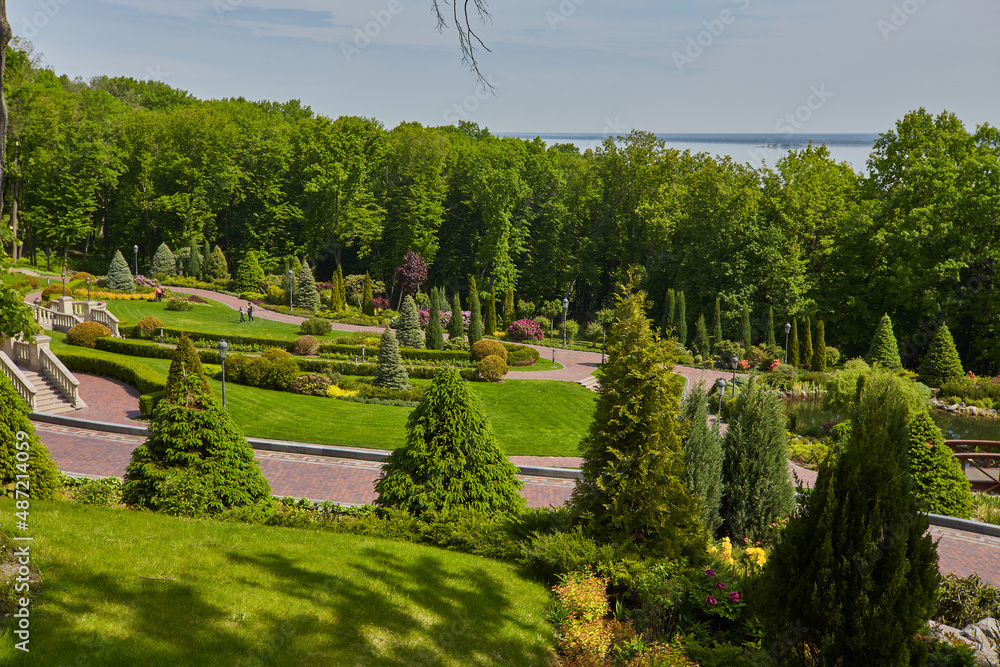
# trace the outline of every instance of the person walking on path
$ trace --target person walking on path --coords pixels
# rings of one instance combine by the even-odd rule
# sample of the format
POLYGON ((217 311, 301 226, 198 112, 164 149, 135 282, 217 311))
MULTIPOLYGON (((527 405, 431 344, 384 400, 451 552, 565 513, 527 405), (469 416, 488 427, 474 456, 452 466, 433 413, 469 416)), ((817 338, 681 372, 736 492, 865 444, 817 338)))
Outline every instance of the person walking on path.
POLYGON ((249 301, 247 304, 247 313, 250 324, 254 322, 253 313, 253 307, 252 305, 249 301))
POLYGON ((242 305, 239 308, 240 319, 240 323, 245 323, 246 321, 244 317, 244 311, 242 305))

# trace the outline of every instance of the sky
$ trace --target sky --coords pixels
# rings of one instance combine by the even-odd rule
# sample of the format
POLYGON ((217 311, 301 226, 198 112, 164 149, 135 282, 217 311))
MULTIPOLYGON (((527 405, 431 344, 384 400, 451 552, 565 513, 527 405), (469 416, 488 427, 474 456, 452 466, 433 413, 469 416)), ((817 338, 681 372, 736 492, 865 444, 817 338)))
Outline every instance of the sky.
POLYGON ((433 126, 472 120, 496 133, 624 133, 633 128, 661 133, 876 133, 888 131, 908 111, 922 107, 935 114, 948 109, 972 129, 983 123, 997 124, 995 110, 1000 108, 1000 43, 994 31, 1000 8, 996 0, 698 0, 512 0, 490 3, 490 20, 473 25, 490 52, 479 52, 479 68, 495 89, 490 94, 463 63, 454 26, 437 33, 430 0, 11 0, 6 9, 15 35, 31 42, 46 66, 75 78, 107 75, 159 80, 201 98, 298 99, 324 116, 356 115, 377 119, 390 128, 406 120, 433 126))

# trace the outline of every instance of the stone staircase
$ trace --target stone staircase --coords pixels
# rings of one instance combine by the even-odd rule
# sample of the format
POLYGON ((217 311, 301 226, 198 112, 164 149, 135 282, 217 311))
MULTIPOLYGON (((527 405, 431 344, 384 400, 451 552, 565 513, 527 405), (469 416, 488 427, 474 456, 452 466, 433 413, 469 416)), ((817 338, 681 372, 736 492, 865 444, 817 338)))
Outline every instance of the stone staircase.
POLYGON ((587 377, 583 379, 578 381, 578 383, 587 388, 595 392, 600 392, 600 384, 598 378, 592 375, 588 375, 587 377))
POLYGON ((40 413, 56 414, 68 412, 75 409, 73 405, 50 379, 41 372, 31 370, 19 365, 20 372, 33 384, 37 391, 36 398, 35 412, 40 413))

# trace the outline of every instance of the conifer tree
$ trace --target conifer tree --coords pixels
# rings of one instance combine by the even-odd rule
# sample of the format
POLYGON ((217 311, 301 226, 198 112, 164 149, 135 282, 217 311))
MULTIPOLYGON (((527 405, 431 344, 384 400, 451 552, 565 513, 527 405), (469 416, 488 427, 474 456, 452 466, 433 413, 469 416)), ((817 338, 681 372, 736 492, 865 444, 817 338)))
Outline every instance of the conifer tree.
POLYGON ((400 345, 404 347, 415 348, 424 348, 424 337, 420 325, 419 317, 413 297, 407 294, 404 297, 398 322, 396 327, 397 331, 397 339, 400 345))
POLYGON ((344 279, 342 265, 338 263, 336 271, 336 284, 338 289, 340 302, 342 308, 346 308, 348 302, 347 300, 346 287, 344 279))
POLYGON ((678 419, 680 387, 670 380, 675 354, 673 345, 657 336, 645 314, 646 293, 637 290, 639 278, 630 271, 629 282, 616 297, 615 321, 608 337, 608 361, 599 371, 602 390, 598 396, 594 418, 581 445, 583 453, 582 479, 578 481, 570 502, 588 533, 600 541, 635 550, 638 554, 669 558, 703 558, 706 542, 698 501, 684 488, 684 454, 681 448, 678 419))
POLYGON ((265 280, 263 272, 258 262, 257 255, 253 250, 247 252, 239 266, 236 279, 238 292, 247 292, 260 293, 265 280))
POLYGON ((167 244, 163 242, 158 247, 154 255, 150 271, 152 275, 157 275, 161 274, 169 276, 176 276, 176 260, 173 253, 167 244))
POLYGON ((207 238, 203 239, 203 243, 201 251, 201 270, 199 275, 199 279, 204 280, 210 279, 207 274, 211 256, 211 250, 207 238))
POLYGON ((800 367, 799 350, 800 351, 798 334, 797 317, 792 319, 791 338, 789 343, 788 358, 788 364, 796 368, 800 367))
POLYGON ((106 279, 106 285, 110 289, 122 292, 135 292, 135 286, 133 277, 128 264, 120 250, 116 250, 115 254, 109 267, 106 279))
POLYGON ((366 271, 364 279, 364 290, 362 302, 362 314, 369 316, 374 316, 375 314, 373 300, 372 282, 369 273, 366 271))
POLYGON ((296 306, 314 311, 318 309, 321 303, 320 296, 317 290, 314 277, 310 266, 307 261, 304 261, 298 274, 294 297, 296 306))
POLYGON ((714 305, 713 328, 713 334, 712 343, 717 343, 723 341, 721 318, 720 297, 716 294, 714 305))
POLYGON ((329 299, 330 309, 334 312, 339 312, 344 310, 348 307, 348 303, 342 298, 343 294, 340 285, 340 272, 334 271, 331 281, 331 290, 329 299))
POLYGON ((504 303, 503 330, 506 331, 510 324, 517 319, 514 302, 514 292, 512 284, 508 284, 505 294, 504 303))
POLYGON ((722 478, 723 490, 722 510, 723 532, 731 538, 758 540, 764 537, 771 523, 791 515, 795 504, 795 490, 789 476, 787 455, 789 439, 786 429, 787 417, 781 399, 761 381, 753 379, 737 398, 723 442, 724 458, 722 478))
POLYGON ((666 300, 663 318, 661 324, 661 333, 665 336, 669 332, 673 330, 675 326, 676 294, 674 289, 671 288, 666 291, 666 300))
POLYGON ((182 333, 181 337, 172 354, 165 391, 165 396, 176 396, 183 391, 185 386, 184 381, 185 376, 190 375, 198 379, 201 386, 206 393, 211 393, 201 362, 200 356, 186 333, 182 333))
POLYGON ((54 499, 61 485, 59 471, 48 450, 36 434, 33 423, 29 418, 30 409, 4 373, 0 373, 0 485, 12 495, 16 495, 17 481, 22 480, 21 489, 24 485, 22 474, 27 476, 28 492, 31 499, 46 500, 54 499), (27 454, 27 460, 18 460, 17 456, 21 451, 27 454))
POLYGON ((752 330, 750 320, 749 306, 745 303, 743 304, 741 318, 741 337, 745 352, 749 351, 749 350, 752 345, 752 330))
POLYGON ((870 365, 875 365, 892 370, 899 370, 902 366, 899 351, 898 343, 894 334, 891 320, 888 314, 884 314, 880 321, 870 345, 865 361, 870 365))
POLYGON ((227 261, 223 252, 219 245, 215 245, 210 256, 205 273, 207 278, 215 280, 228 280, 230 276, 227 261))
POLYGON ((723 449, 717 426, 710 428, 707 421, 708 415, 704 384, 699 383, 687 394, 682 403, 680 417, 685 426, 686 430, 682 443, 685 465, 685 486, 691 494, 699 499, 701 510, 701 522, 708 532, 714 534, 722 522, 720 514, 722 490, 723 449))
POLYGON ((453 302, 451 308, 451 317, 448 326, 449 340, 459 341, 465 338, 463 314, 461 309, 460 294, 456 292, 453 298, 453 302))
POLYGON ((802 343, 800 355, 800 360, 802 365, 811 364, 813 353, 811 329, 811 323, 810 318, 806 316, 803 323, 802 339, 802 343))
POLYGON ((439 300, 437 288, 432 288, 430 295, 429 320, 427 328, 426 345, 428 349, 438 350, 442 350, 444 345, 443 329, 441 324, 439 306, 439 300))
POLYGON ((675 327, 677 334, 677 339, 682 348, 686 346, 687 340, 687 333, 686 310, 684 292, 680 290, 677 294, 677 314, 675 327))
POLYGON ((146 442, 134 450, 123 479, 122 492, 123 502, 132 506, 177 514, 212 515, 229 509, 266 504, 270 499, 271 490, 251 447, 226 411, 195 377, 189 375, 181 379, 174 392, 164 397, 156 407, 146 442), (178 473, 187 477, 188 487, 172 482, 178 473), (189 491, 192 485, 202 492, 193 498, 189 491))
POLYGON ((827 369, 827 362, 825 336, 824 321, 818 320, 816 327, 817 333, 811 367, 811 370, 824 373, 827 369))
POLYGON ((712 357, 711 345, 704 316, 705 315, 701 314, 696 322, 695 343, 699 352, 706 361, 712 357))
POLYGON ((381 337, 378 358, 377 371, 372 384, 387 389, 401 391, 411 391, 411 387, 408 383, 408 373, 403 365, 396 336, 391 328, 386 328, 381 337))
POLYGON ((766 344, 771 347, 776 346, 773 312, 773 307, 769 306, 768 310, 767 329, 766 344))
POLYGON ((932 387, 939 387, 948 382, 956 382, 961 380, 965 374, 963 369, 962 363, 947 325, 942 323, 931 342, 930 347, 919 367, 918 371, 921 382, 932 387))
POLYGON ((199 255, 199 252, 197 244, 193 238, 190 243, 189 254, 186 270, 187 276, 201 279, 202 275, 202 259, 199 255))
POLYGON ((294 289, 290 275, 291 269, 290 258, 286 257, 282 261, 281 282, 281 289, 287 292, 290 291, 294 293, 294 289))
POLYGON ((519 512, 524 505, 516 468, 504 454, 479 399, 471 391, 456 369, 439 370, 407 420, 405 445, 391 453, 383 466, 375 487, 378 494, 377 506, 402 509, 417 517, 427 511, 470 510, 492 515, 519 512))
POLYGON ((766 631, 764 645, 780 647, 784 665, 873 665, 899 667, 910 665, 916 651, 921 650, 917 636, 933 613, 940 575, 933 537, 927 534, 928 518, 920 513, 907 469, 907 406, 900 387, 901 380, 886 372, 876 372, 863 387, 861 399, 854 403, 847 441, 839 455, 827 458, 798 518, 791 520, 773 550, 760 583, 758 612, 766 631))
POLYGON ((470 312, 470 321, 468 329, 468 341, 471 345, 482 339, 483 333, 478 288, 474 277, 470 276, 469 296, 470 312))
POLYGON ((959 461, 945 442, 944 436, 925 409, 913 416, 908 424, 909 442, 909 468, 916 495, 929 512, 966 519, 972 515, 972 500, 971 487, 959 461))
POLYGON ((491 290, 487 298, 486 305, 486 310, 484 320, 484 335, 493 336, 497 330, 497 317, 495 295, 495 286, 491 290))

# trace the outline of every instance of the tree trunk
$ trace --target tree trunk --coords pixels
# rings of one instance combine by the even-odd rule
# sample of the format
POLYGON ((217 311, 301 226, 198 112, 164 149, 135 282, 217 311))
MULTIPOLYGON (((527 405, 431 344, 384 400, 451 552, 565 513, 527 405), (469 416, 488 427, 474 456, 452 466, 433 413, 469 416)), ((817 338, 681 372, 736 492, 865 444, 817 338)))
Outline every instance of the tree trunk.
MULTIPOLYGON (((0 0, 0 194, 4 188, 6 148, 9 119, 9 114, 4 92, 4 75, 6 64, 7 48, 13 36, 11 27, 7 18, 5 0, 0 0)), ((2 217, 3 209, 3 197, 0 195, 0 217, 2 217)))

